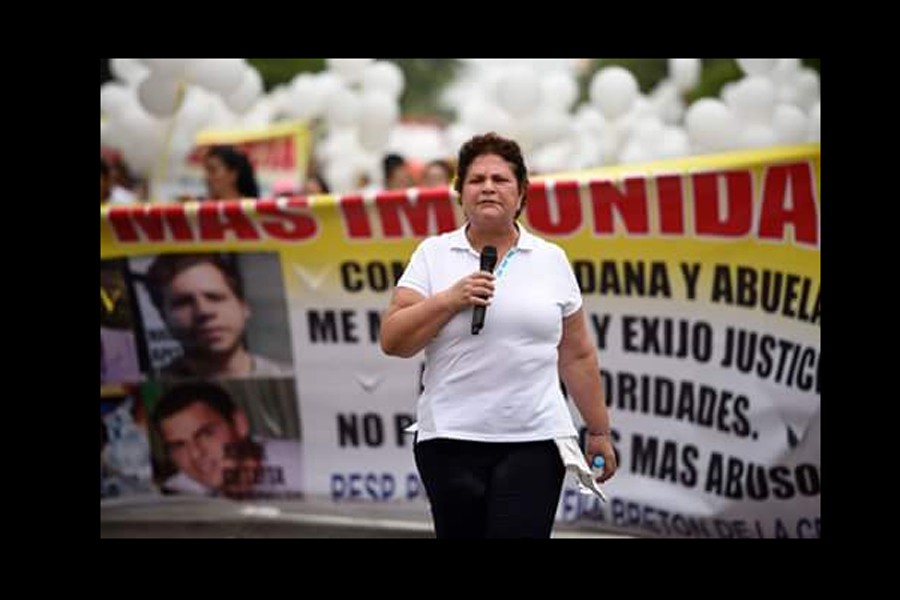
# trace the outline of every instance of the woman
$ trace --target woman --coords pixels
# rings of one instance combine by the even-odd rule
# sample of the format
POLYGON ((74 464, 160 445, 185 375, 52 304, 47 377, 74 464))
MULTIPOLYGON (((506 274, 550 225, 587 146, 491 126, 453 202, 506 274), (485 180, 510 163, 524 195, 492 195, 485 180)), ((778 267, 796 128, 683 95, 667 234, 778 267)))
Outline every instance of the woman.
POLYGON ((252 165, 244 154, 231 146, 213 146, 207 152, 204 158, 204 168, 209 200, 232 200, 246 198, 259 198, 259 190, 252 165))
POLYGON ((446 187, 450 185, 453 177, 453 169, 449 162, 439 159, 435 159, 426 164, 419 187, 424 188, 446 187))
POLYGON ((409 358, 425 348, 424 390, 419 399, 415 460, 428 496, 438 537, 549 537, 565 473, 557 440, 577 435, 560 388, 560 374, 587 426, 586 458, 589 464, 597 454, 606 460, 601 482, 615 474, 616 466, 596 354, 587 331, 579 288, 565 254, 560 247, 535 237, 515 221, 524 207, 529 180, 518 143, 490 133, 473 137, 460 148, 455 186, 467 221, 460 229, 424 240, 414 252, 381 322, 381 347, 387 354, 409 358), (488 244, 497 248, 498 264, 494 273, 479 271, 480 254, 488 244), (480 335, 471 335, 472 306, 490 306, 480 335))

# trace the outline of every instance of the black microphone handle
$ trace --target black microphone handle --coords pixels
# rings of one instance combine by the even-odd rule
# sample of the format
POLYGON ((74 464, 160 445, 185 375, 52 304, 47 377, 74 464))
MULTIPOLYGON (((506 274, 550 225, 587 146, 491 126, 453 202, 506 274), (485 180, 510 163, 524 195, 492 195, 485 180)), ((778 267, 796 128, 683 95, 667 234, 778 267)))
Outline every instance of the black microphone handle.
POLYGON ((476 336, 484 326, 486 310, 485 312, 486 307, 481 305, 476 305, 474 308, 471 329, 471 333, 476 336))
MULTIPOLYGON (((482 271, 493 272, 496 265, 498 255, 496 247, 488 245, 484 247, 480 256, 480 268, 482 271)), ((486 311, 486 306, 476 305, 474 308, 471 329, 472 335, 477 335, 484 326, 486 311)))

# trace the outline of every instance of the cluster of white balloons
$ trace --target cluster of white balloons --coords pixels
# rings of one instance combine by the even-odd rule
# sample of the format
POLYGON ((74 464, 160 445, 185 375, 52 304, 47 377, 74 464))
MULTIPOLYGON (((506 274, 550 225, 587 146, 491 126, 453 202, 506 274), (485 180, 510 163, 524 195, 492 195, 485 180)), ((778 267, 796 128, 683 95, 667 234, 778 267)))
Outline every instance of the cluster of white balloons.
POLYGON ((260 74, 243 59, 111 59, 110 67, 116 79, 105 83, 100 89, 101 123, 101 143, 121 151, 128 164, 140 175, 150 177, 162 158, 167 156, 170 165, 180 165, 193 146, 195 134, 202 129, 243 125, 267 120, 269 116, 251 111, 264 91, 260 74))
POLYGON ((668 59, 668 75, 647 95, 642 94, 633 73, 619 66, 609 66, 595 73, 589 84, 589 100, 574 107, 577 94, 576 73, 581 64, 577 60, 469 59, 463 77, 446 91, 443 101, 461 117, 447 129, 448 146, 454 148, 477 132, 493 130, 518 140, 531 169, 543 174, 607 165, 630 163, 747 148, 820 141, 819 76, 814 70, 802 67, 799 59, 736 59, 746 76, 724 87, 720 98, 705 98, 686 106, 684 98, 699 82, 701 66, 699 59, 668 59))
POLYGON ((820 83, 818 74, 813 70, 802 66, 799 59, 736 59, 745 75, 741 80, 724 85, 719 99, 706 98, 698 100, 689 107, 685 120, 685 125, 692 142, 694 152, 713 152, 737 149, 820 141, 820 83))
POLYGON ((519 141, 530 169, 542 174, 747 148, 820 141, 819 75, 796 59, 736 59, 745 77, 724 87, 719 98, 703 98, 687 106, 683 98, 700 82, 700 59, 668 59, 668 75, 647 95, 641 93, 633 73, 615 65, 598 70, 589 83, 589 100, 578 104, 577 74, 586 66, 584 59, 465 59, 460 77, 445 90, 441 101, 456 112, 459 119, 443 130, 401 124, 399 100, 405 88, 404 74, 395 63, 372 59, 326 59, 326 71, 301 74, 265 95, 259 73, 242 59, 112 59, 111 66, 116 79, 101 86, 101 143, 121 150, 127 162, 140 174, 148 176, 167 151, 171 165, 180 165, 192 147, 196 133, 202 129, 263 126, 284 119, 306 120, 314 126, 314 160, 334 192, 345 193, 359 188, 364 179, 376 187, 382 184, 381 158, 390 151, 421 161, 454 157, 460 145, 474 134, 493 130, 519 141))
POLYGON ((300 119, 319 125, 314 150, 316 164, 334 192, 341 193, 357 189, 363 180, 379 186, 383 179, 381 161, 391 134, 400 117, 400 98, 405 88, 405 78, 401 69, 393 62, 371 59, 326 59, 326 70, 316 74, 300 73, 288 85, 274 90, 277 105, 286 118, 300 119))
POLYGON ((394 63, 369 59, 326 59, 327 70, 317 74, 303 73, 265 95, 260 74, 243 59, 111 59, 111 69, 116 79, 101 86, 101 144, 121 150, 125 159, 140 175, 150 176, 162 157, 167 154, 169 166, 178 169, 193 146, 196 134, 203 129, 261 127, 280 120, 295 119, 321 125, 315 147, 315 157, 327 181, 337 190, 350 191, 362 177, 377 183, 381 180, 381 159, 391 133, 400 116, 399 99, 406 85, 402 71, 394 63))

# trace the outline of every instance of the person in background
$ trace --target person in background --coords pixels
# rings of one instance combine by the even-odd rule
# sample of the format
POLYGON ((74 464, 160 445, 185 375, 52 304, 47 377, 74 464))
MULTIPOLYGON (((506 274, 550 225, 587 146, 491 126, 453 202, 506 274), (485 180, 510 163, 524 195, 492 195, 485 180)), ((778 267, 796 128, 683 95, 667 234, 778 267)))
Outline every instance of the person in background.
POLYGON ((390 153, 384 156, 383 161, 384 188, 388 190, 406 189, 415 185, 414 179, 405 159, 402 155, 395 153, 390 153))
POLYGON ((126 204, 139 202, 135 194, 121 186, 114 183, 112 169, 105 159, 101 156, 100 161, 100 199, 101 205, 106 204, 126 204))
POLYGON ((317 174, 310 174, 307 178, 302 187, 301 194, 308 196, 327 194, 331 193, 329 187, 322 177, 317 174))
POLYGON ((245 340, 245 330, 252 313, 244 295, 242 280, 234 264, 219 254, 207 253, 203 254, 168 254, 157 256, 147 271, 146 283, 152 301, 174 338, 181 344, 184 354, 161 368, 161 375, 179 377, 246 377, 293 376, 292 366, 248 351, 245 340))
POLYGON ((428 162, 425 167, 419 187, 423 188, 446 187, 451 184, 453 176, 453 169, 449 162, 445 160, 438 159, 428 162))
POLYGON ((226 145, 218 145, 209 148, 204 157, 204 167, 206 184, 208 192, 207 200, 235 200, 245 198, 260 198, 259 188, 252 165, 246 155, 232 146, 226 145))
POLYGON ((178 471, 160 484, 164 492, 230 497, 236 499, 294 497, 303 493, 300 469, 301 451, 299 441, 268 439, 250 436, 250 420, 244 410, 236 405, 230 394, 220 386, 207 382, 193 382, 178 385, 168 390, 153 410, 152 421, 167 455, 178 471))
POLYGON ((550 537, 564 478, 564 449, 578 448, 577 433, 560 386, 561 377, 587 427, 584 472, 596 456, 602 456, 606 465, 597 482, 613 476, 617 467, 596 351, 587 329, 580 289, 564 250, 528 232, 517 220, 526 202, 528 176, 521 150, 515 141, 490 133, 472 137, 459 150, 456 190, 467 222, 460 229, 424 239, 413 253, 381 321, 380 342, 385 354, 409 358, 424 350, 424 389, 418 400, 414 457, 430 503, 437 537, 550 537), (488 245, 496 248, 496 273, 480 270, 480 257, 488 245), (473 307, 490 307, 479 335, 472 335, 473 307))
POLYGON ((135 180, 124 160, 120 158, 121 159, 110 161, 110 173, 113 185, 134 192, 135 180))

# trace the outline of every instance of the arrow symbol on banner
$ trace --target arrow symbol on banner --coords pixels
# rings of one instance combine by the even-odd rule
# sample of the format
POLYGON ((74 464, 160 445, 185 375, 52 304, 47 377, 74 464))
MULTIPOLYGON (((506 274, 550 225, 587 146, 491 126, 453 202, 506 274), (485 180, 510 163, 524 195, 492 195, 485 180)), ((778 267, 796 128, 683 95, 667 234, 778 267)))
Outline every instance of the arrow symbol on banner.
POLYGON ((374 391, 382 381, 383 377, 378 375, 371 376, 361 373, 357 373, 355 376, 356 380, 365 391, 370 393, 374 391))
POLYGON ((297 275, 306 285, 309 289, 314 290, 318 289, 322 285, 330 270, 330 266, 327 266, 318 271, 309 270, 295 263, 293 267, 297 275))

